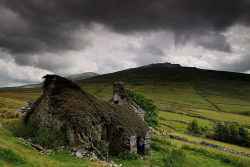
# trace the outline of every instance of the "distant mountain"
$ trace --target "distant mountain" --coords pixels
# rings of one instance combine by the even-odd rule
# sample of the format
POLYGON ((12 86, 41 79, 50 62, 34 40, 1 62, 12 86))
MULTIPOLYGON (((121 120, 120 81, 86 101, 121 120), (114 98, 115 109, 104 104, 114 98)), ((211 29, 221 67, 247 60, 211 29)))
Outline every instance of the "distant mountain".
POLYGON ((90 78, 96 76, 100 75, 99 74, 92 72, 85 72, 87 73, 83 73, 70 76, 66 77, 66 78, 71 80, 74 81, 80 80, 83 79, 90 78))

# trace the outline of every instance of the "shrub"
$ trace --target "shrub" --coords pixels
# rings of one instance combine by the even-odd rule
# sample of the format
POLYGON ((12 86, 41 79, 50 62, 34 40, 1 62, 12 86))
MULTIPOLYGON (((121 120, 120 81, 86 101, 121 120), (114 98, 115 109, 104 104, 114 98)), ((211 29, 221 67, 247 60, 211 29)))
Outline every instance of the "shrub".
POLYGON ((247 130, 245 129, 241 126, 239 128, 235 125, 229 125, 227 124, 223 125, 220 121, 217 126, 215 128, 215 133, 213 137, 214 139, 219 140, 225 142, 236 144, 244 146, 249 146, 249 136, 247 130))
POLYGON ((139 155, 134 153, 130 153, 130 152, 126 150, 126 151, 118 153, 117 158, 125 160, 136 160, 140 158, 140 156, 139 155))
POLYGON ((44 147, 53 149, 65 145, 63 146, 68 145, 68 139, 67 135, 61 132, 55 132, 50 130, 43 132, 40 129, 37 134, 33 139, 34 142, 44 147))
POLYGON ((198 124, 197 120, 194 119, 193 121, 188 124, 187 130, 191 132, 201 134, 201 129, 198 124))
POLYGON ((158 113, 157 106, 153 100, 154 99, 150 99, 143 95, 132 90, 126 89, 125 90, 125 91, 130 98, 146 112, 145 116, 144 117, 145 122, 147 122, 151 127, 155 127, 159 126, 158 113))

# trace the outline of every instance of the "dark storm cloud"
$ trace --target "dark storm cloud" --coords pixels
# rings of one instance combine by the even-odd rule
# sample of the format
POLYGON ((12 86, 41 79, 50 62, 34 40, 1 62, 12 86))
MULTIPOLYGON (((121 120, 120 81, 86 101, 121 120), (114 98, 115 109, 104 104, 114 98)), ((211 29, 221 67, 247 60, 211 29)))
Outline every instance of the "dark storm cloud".
MULTIPOLYGON (((92 0, 5 0, 0 0, 2 8, 9 10, 12 14, 17 16, 17 22, 9 22, 10 25, 7 29, 4 24, 0 24, 0 46, 7 49, 13 53, 25 53, 48 52, 67 50, 75 50, 83 47, 84 45, 78 45, 84 41, 78 40, 76 36, 72 36, 72 32, 83 25, 87 27, 94 23, 99 23, 108 27, 112 30, 121 33, 128 33, 144 31, 170 30, 174 31, 175 35, 179 40, 184 39, 188 39, 188 35, 207 33, 211 31, 220 32, 226 30, 226 28, 234 24, 250 24, 249 10, 250 5, 249 0, 182 0, 180 1, 174 0, 92 0)), ((217 50, 228 50, 229 46, 223 46, 217 50)), ((206 43, 201 43, 201 45, 205 45, 209 48, 215 48, 206 43)), ((8 17, 3 19, 8 21, 8 17)), ((87 45, 87 40, 84 44, 87 45)))
POLYGON ((217 33, 210 33, 206 35, 200 35, 193 38, 192 39, 192 40, 194 43, 203 47, 210 50, 216 50, 218 51, 231 53, 232 51, 231 45, 227 42, 227 40, 225 36, 217 33))

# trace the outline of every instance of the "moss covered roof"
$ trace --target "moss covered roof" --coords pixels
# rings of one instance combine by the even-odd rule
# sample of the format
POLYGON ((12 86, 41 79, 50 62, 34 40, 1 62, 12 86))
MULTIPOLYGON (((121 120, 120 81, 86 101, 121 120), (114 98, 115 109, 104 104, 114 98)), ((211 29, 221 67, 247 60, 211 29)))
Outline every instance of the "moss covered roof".
MULTIPOLYGON (((101 122, 105 122, 112 125, 112 127, 115 127, 117 131, 120 131, 123 137, 128 137, 135 134, 139 135, 144 135, 148 130, 148 126, 140 117, 134 110, 127 105, 123 105, 123 106, 111 104, 109 102, 97 99, 92 95, 88 93, 83 90, 76 84, 71 81, 59 76, 55 75, 48 75, 44 76, 44 89, 47 90, 52 79, 55 86, 50 94, 50 100, 51 114, 59 115, 61 119, 67 120, 72 128, 77 131, 82 131, 83 128, 91 129, 91 125, 99 124, 101 122)), ((32 114, 32 109, 28 115, 32 114)), ((25 119, 28 120, 29 116, 25 119)), ((38 101, 35 103, 39 103, 39 99, 38 101)))

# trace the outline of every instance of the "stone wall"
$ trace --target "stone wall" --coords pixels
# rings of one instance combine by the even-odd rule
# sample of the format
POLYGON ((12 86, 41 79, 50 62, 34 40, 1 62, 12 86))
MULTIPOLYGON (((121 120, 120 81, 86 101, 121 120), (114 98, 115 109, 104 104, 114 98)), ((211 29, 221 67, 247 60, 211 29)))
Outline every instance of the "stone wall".
POLYGON ((188 140, 187 138, 174 135, 169 134, 163 135, 159 135, 155 133, 153 133, 159 136, 166 137, 164 138, 169 138, 177 140, 184 142, 190 143, 194 144, 208 147, 212 148, 216 148, 216 149, 225 151, 230 153, 237 154, 243 156, 245 156, 250 157, 250 154, 243 152, 238 151, 233 149, 229 149, 223 146, 218 145, 210 143, 203 141, 199 142, 193 141, 188 140))

